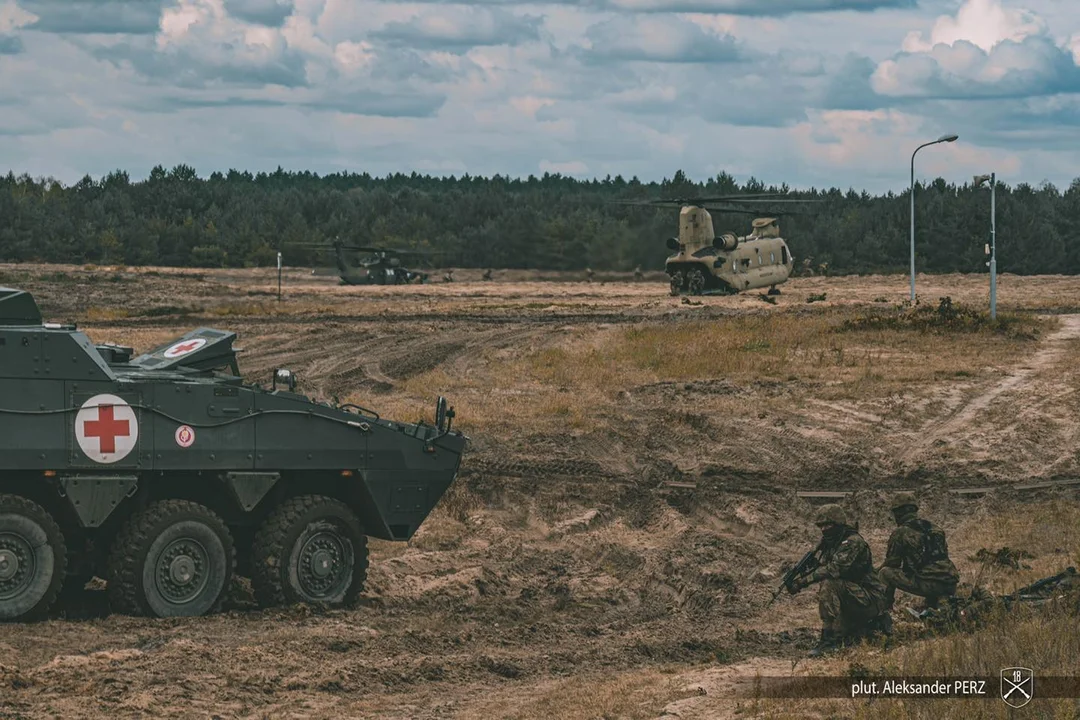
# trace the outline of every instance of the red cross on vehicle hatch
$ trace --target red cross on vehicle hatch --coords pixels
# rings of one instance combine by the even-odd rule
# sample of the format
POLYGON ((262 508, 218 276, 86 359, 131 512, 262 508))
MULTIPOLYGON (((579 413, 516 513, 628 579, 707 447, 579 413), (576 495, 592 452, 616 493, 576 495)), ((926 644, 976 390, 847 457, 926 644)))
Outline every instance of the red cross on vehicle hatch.
POLYGON ((192 352, 204 346, 207 341, 203 338, 195 338, 177 343, 168 348, 163 354, 165 358, 172 359, 192 352))

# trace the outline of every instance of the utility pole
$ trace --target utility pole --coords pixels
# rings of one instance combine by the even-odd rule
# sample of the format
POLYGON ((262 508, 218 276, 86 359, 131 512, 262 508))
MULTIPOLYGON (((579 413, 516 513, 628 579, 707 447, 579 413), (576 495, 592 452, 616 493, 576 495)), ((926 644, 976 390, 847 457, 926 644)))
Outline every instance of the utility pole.
POLYGON ((990 307, 991 319, 996 319, 996 201, 996 173, 992 173, 990 182, 991 184, 991 246, 990 269, 990 307))
POLYGON ((984 182, 989 181, 991 192, 991 235, 988 249, 990 258, 988 265, 990 270, 990 313, 991 319, 996 319, 996 172, 989 175, 974 176, 975 187, 980 187, 984 182))
POLYGON ((281 302, 281 289, 282 267, 282 253, 278 250, 277 255, 278 286, 278 301, 281 302))

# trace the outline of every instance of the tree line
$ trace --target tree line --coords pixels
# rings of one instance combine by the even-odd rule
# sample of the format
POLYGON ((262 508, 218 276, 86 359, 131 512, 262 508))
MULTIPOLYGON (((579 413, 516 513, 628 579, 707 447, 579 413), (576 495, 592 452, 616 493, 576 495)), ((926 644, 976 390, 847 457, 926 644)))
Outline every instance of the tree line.
MULTIPOLYGON (((753 178, 741 184, 725 172, 703 183, 691 181, 682 171, 657 183, 619 177, 587 180, 546 173, 541 177, 433 177, 414 173, 375 177, 365 173, 251 172, 232 170, 201 178, 191 166, 179 165, 170 170, 157 165, 145 180, 134 182, 121 170, 66 186, 53 179, 10 173, 0 178, 0 257, 1 261, 216 267, 272 266, 280 249, 287 266, 333 265, 333 256, 323 248, 337 237, 345 243, 437 252, 419 266, 575 270, 663 269, 667 238, 678 233, 678 209, 619 204, 615 201, 735 194, 786 193, 790 198, 812 200, 805 214, 780 216, 780 228, 798 263, 828 264, 830 273, 905 272, 909 266, 909 192, 876 195, 838 188, 801 190, 765 185, 753 178)), ((998 185, 996 195, 998 272, 1025 274, 1080 274, 1080 181, 1078 177, 1064 193, 1052 185, 998 185)), ((990 239, 990 192, 986 189, 938 180, 916 187, 916 249, 919 272, 985 272, 984 246, 990 239)), ((715 231, 748 234, 753 215, 714 211, 715 231)), ((769 207, 760 205, 762 216, 771 216, 769 207)))

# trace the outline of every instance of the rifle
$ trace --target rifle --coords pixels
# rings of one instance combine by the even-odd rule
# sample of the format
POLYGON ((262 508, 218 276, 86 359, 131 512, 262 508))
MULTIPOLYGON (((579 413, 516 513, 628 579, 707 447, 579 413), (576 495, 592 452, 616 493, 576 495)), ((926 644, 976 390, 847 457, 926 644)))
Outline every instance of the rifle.
POLYGON ((780 586, 772 596, 771 600, 766 607, 770 607, 785 589, 792 595, 796 593, 793 583, 797 580, 807 576, 820 566, 819 554, 823 548, 823 541, 803 556, 801 560, 785 573, 780 586))
POLYGON ((1055 575, 1041 579, 1029 585, 1019 589, 1010 595, 1006 596, 1007 600, 1017 601, 1043 599, 1037 592, 1045 587, 1057 584, 1068 578, 1076 576, 1077 572, 1074 567, 1068 567, 1063 571, 1055 575))
POLYGON ((1069 567, 1060 573, 1041 579, 1010 594, 996 597, 981 590, 977 585, 973 587, 971 597, 951 597, 947 599, 948 604, 946 608, 929 608, 919 613, 908 607, 908 613, 917 620, 941 618, 946 619, 967 613, 970 620, 986 611, 993 605, 1010 609, 1017 603, 1029 602, 1035 605, 1040 605, 1050 600, 1048 590, 1053 591, 1057 586, 1070 580, 1075 581, 1079 574, 1074 567, 1069 567))

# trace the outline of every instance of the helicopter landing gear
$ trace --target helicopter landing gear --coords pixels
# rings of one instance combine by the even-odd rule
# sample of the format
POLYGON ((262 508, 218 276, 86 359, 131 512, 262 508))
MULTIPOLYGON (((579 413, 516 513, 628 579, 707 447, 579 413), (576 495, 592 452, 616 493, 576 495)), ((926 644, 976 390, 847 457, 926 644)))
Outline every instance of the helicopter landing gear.
POLYGON ((700 295, 704 289, 705 285, 705 277, 699 269, 689 270, 687 274, 687 284, 690 295, 700 295))
POLYGON ((685 283, 684 275, 682 271, 677 270, 672 272, 670 278, 670 293, 673 297, 679 295, 683 288, 685 283))
POLYGON ((782 293, 781 292, 777 287, 773 286, 768 291, 768 295, 779 295, 782 293))

